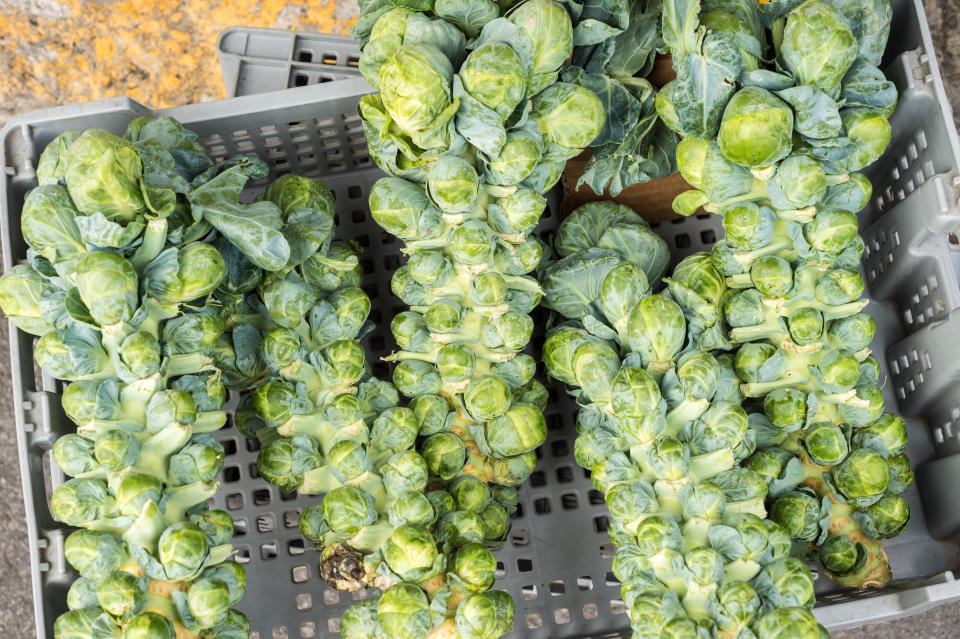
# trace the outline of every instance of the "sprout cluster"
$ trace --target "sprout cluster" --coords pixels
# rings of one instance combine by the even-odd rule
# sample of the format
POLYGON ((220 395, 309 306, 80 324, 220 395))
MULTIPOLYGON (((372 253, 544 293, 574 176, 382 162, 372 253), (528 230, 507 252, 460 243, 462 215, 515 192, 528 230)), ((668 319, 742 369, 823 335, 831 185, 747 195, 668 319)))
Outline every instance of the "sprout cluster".
POLYGON ((909 505, 900 495, 913 484, 913 469, 903 453, 908 438, 901 418, 885 413, 879 365, 868 349, 877 326, 865 311, 864 282, 858 268, 864 247, 856 215, 871 197, 871 184, 861 171, 883 154, 891 137, 888 118, 897 103, 896 89, 878 69, 890 28, 892 9, 886 0, 853 4, 841 1, 808 0, 798 5, 775 3, 748 6, 726 3, 697 16, 698 6, 675 4, 664 16, 664 33, 673 54, 724 62, 725 82, 713 101, 691 107, 684 98, 688 85, 701 71, 697 65, 679 64, 677 81, 659 96, 662 117, 684 136, 677 149, 678 167, 693 189, 679 195, 673 206, 679 214, 692 214, 700 205, 723 216, 725 238, 707 255, 693 256, 677 267, 668 288, 696 328, 693 338, 701 347, 733 350, 734 370, 747 403, 755 408, 750 422, 757 435, 758 452, 744 463, 770 481, 771 517, 786 528, 798 547, 818 557, 837 583, 862 587, 888 584, 892 577, 880 540, 903 532, 909 518, 909 505), (699 303, 704 298, 716 300, 707 308, 699 303), (725 27, 715 20, 723 12, 725 27))
POLYGON ((626 244, 623 252, 598 246, 604 228, 629 215, 613 204, 606 203, 578 208, 561 225, 554 242, 561 258, 542 269, 546 303, 567 321, 549 330, 542 354, 549 375, 564 383, 582 407, 577 418, 576 461, 591 472, 592 484, 604 494, 611 518, 607 534, 617 547, 612 563, 636 636, 730 637, 739 636, 773 637, 783 630, 782 617, 789 616, 791 636, 820 637, 825 634, 810 612, 814 602, 813 575, 803 562, 792 556, 789 530, 767 517, 768 484, 765 477, 742 464, 755 452, 757 438, 737 383, 733 358, 700 347, 694 337, 716 312, 724 281, 709 262, 688 260, 677 266, 666 292, 651 294, 651 285, 661 273, 648 267, 666 249, 656 242, 626 244), (580 242, 571 253, 570 237, 580 242))
POLYGON ((65 382, 61 407, 77 428, 54 442, 52 457, 69 479, 55 490, 49 503, 52 515, 75 530, 65 539, 64 557, 80 575, 67 594, 67 609, 54 624, 54 637, 134 637, 171 638, 189 633, 209 637, 235 637, 248 632, 247 618, 232 608, 244 594, 246 579, 242 567, 230 561, 233 521, 225 511, 209 510, 206 501, 216 493, 225 450, 211 435, 226 424, 224 377, 216 360, 226 327, 216 297, 227 279, 229 260, 217 243, 221 240, 193 201, 206 194, 209 209, 242 209, 236 197, 256 164, 241 158, 231 168, 217 169, 189 132, 169 118, 141 118, 131 122, 122 138, 100 129, 64 132, 45 149, 36 168, 39 185, 26 195, 20 227, 29 249, 26 262, 15 266, 0 279, 0 305, 16 327, 38 337, 33 357, 48 374, 65 382), (231 180, 240 184, 233 192, 224 185, 231 180))

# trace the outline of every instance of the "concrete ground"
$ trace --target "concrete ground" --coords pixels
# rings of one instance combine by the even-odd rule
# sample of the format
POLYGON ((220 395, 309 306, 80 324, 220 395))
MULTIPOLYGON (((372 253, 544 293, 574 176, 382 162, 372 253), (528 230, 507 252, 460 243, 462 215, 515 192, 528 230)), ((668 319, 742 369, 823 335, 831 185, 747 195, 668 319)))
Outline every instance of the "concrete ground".
MULTIPOLYGON (((355 0, 207 0, 0 0, 0 124, 13 114, 52 105, 126 95, 158 108, 225 97, 215 51, 216 34, 230 25, 248 25, 343 33, 358 13, 355 0)), ((0 415, 6 416, 0 427, 0 638, 34 637, 30 578, 27 563, 27 543, 12 415, 13 409, 6 355, 8 334, 6 321, 0 321, 0 415)), ((939 61, 956 119, 960 124, 960 0, 930 0, 925 3, 939 61)), ((949 605, 899 621, 834 634, 835 639, 930 639, 960 636, 960 605, 949 605)))

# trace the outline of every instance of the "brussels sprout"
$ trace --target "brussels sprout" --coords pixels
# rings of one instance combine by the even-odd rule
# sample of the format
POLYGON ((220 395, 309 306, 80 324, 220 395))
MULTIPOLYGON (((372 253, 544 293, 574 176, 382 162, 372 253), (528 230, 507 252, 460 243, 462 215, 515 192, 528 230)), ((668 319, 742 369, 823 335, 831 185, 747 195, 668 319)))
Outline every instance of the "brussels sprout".
POLYGON ((215 546, 228 543, 233 535, 234 523, 232 518, 228 512, 221 510, 206 510, 202 513, 194 513, 189 517, 189 521, 199 527, 209 539, 211 546, 215 546))
POLYGON ((832 477, 838 492, 854 507, 863 508, 877 502, 885 493, 890 483, 890 470, 886 461, 881 455, 871 450, 862 448, 853 451, 844 461, 833 470, 832 477))
POLYGON ((876 539, 881 539, 893 537, 902 533, 908 524, 910 516, 910 507, 908 502, 898 495, 885 495, 876 502, 868 506, 863 510, 854 514, 855 518, 869 536, 876 539))
POLYGON ((770 519, 780 525, 793 539, 810 542, 818 542, 826 532, 825 515, 819 499, 809 491, 801 489, 789 492, 779 497, 773 502, 770 512, 770 519))
POLYGON ((174 486, 189 484, 195 482, 211 483, 216 479, 223 467, 225 452, 223 446, 208 434, 194 434, 186 445, 169 459, 169 483, 174 486))
POLYGON ((803 434, 803 445, 808 455, 813 463, 820 466, 835 466, 845 459, 850 449, 849 436, 841 426, 828 422, 821 422, 810 425, 803 434))
POLYGON ((484 469, 492 483, 498 484, 509 487, 515 487, 524 483, 531 475, 537 463, 537 454, 533 451, 529 451, 507 459, 491 458, 487 457, 484 469))
POLYGON ((157 556, 165 572, 167 579, 173 581, 188 579, 195 575, 202 567, 207 558, 209 546, 207 537, 201 529, 196 525, 184 522, 179 522, 165 529, 158 542, 157 556))
POLYGON ((193 242, 179 249, 173 248, 166 249, 156 258, 146 266, 143 276, 148 294, 162 303, 169 304, 181 303, 201 298, 213 292, 220 284, 226 272, 226 264, 220 253, 213 245, 200 242, 193 242))
POLYGON ((84 577, 79 577, 70 587, 67 594, 67 606, 69 610, 78 610, 91 607, 97 607, 99 604, 97 593, 98 582, 84 577))
POLYGON ((426 526, 432 525, 436 519, 436 514, 433 506, 424 494, 413 492, 408 492, 396 499, 390 506, 387 513, 391 525, 397 527, 407 524, 412 524, 426 526))
POLYGON ((512 627, 515 613, 512 599, 504 591, 490 591, 476 594, 472 594, 462 601, 457 608, 455 620, 456 629, 459 636, 464 639, 491 639, 504 635, 512 627))
POLYGON ((387 177, 379 180, 372 186, 369 198, 370 211, 376 223, 390 233, 404 240, 418 239, 421 228, 421 218, 425 210, 431 207, 424 187, 399 178, 387 177))
POLYGON ((915 481, 914 471, 911 463, 905 454, 898 454, 892 456, 887 460, 891 473, 891 477, 888 492, 896 494, 901 494, 914 485, 915 481))
POLYGON ((866 551, 862 544, 853 541, 845 535, 835 534, 828 537, 821 546, 819 552, 820 560, 825 569, 834 575, 841 576, 851 573, 862 566, 866 558, 866 551))
POLYGON ((824 628, 817 621, 812 612, 803 607, 783 607, 774 609, 767 612, 754 623, 751 628, 758 637, 769 637, 773 639, 796 637, 806 639, 823 639, 829 636, 824 628))
POLYGON ((475 352, 468 345, 454 344, 446 344, 439 349, 436 359, 436 366, 441 378, 449 382, 460 382, 470 379, 473 375, 477 365, 475 352))
POLYGON ((458 578, 468 592, 476 593, 489 590, 494 584, 496 569, 496 560, 491 551, 481 544, 469 543, 457 549, 453 557, 452 571, 458 578))
POLYGON ((66 166, 63 176, 71 197, 79 210, 88 215, 99 213, 105 216, 108 220, 123 223, 130 222, 145 206, 139 183, 143 173, 143 167, 137 150, 133 145, 109 132, 101 129, 87 129, 70 144, 67 154, 66 166))
POLYGON ((416 43, 402 46, 380 68, 378 80, 380 95, 385 110, 399 130, 412 138, 415 144, 426 146, 439 128, 453 115, 451 108, 451 83, 453 69, 448 58, 432 44, 416 43))
MULTIPOLYGON (((531 116, 537 123, 546 141, 559 147, 570 157, 577 154, 598 136, 605 122, 606 118, 602 103, 594 93, 579 85, 557 82, 534 96, 531 116)), ((528 0, 522 7, 532 4, 555 4, 546 0, 528 0)))
POLYGON ((537 225, 546 205, 546 199, 535 191, 528 188, 520 188, 512 193, 499 199, 488 207, 488 220, 496 232, 503 234, 521 234, 530 231, 537 225))
POLYGON ((438 552, 435 542, 429 531, 425 526, 412 524, 405 524, 394 529, 392 533, 385 543, 383 549, 383 556, 387 564, 403 581, 420 582, 430 578, 438 572, 441 566, 442 557, 438 552))
POLYGON ((138 578, 128 572, 114 571, 105 577, 98 585, 96 591, 98 603, 101 608, 115 617, 123 619, 139 613, 146 604, 146 593, 148 578, 138 578))
POLYGON ((861 312, 832 322, 827 332, 827 336, 830 344, 833 348, 845 349, 851 352, 859 351, 869 346, 874 336, 876 329, 875 321, 871 315, 861 312))
POLYGON ((380 631, 377 613, 379 598, 373 598, 352 604, 344 612, 340 621, 340 633, 343 639, 365 639, 376 635, 380 631))
POLYGON ((815 0, 811 0, 790 12, 784 30, 781 51, 786 67, 798 78, 798 84, 813 84, 831 96, 837 95, 842 79, 856 58, 858 48, 857 41, 842 13, 831 4, 815 0))
POLYGON ((176 633, 170 620, 165 617, 153 612, 145 612, 132 617, 124 627, 121 639, 174 639, 176 633))
POLYGON ((324 499, 322 508, 323 518, 331 530, 346 537, 351 537, 355 535, 364 527, 372 524, 378 519, 373 497, 360 488, 349 485, 337 487, 329 492, 324 499))
POLYGON ((94 454, 94 442, 74 433, 69 433, 58 438, 54 445, 52 453, 55 462, 64 473, 70 476, 79 476, 96 470, 99 464, 94 454))
POLYGON ((786 372, 789 366, 784 351, 768 343, 760 342, 743 344, 735 355, 735 367, 737 375, 746 382, 751 383, 769 382, 781 378, 786 372))
POLYGON ((94 319, 102 327, 130 320, 138 305, 138 281, 136 272, 130 263, 117 254, 104 251, 96 251, 88 254, 78 262, 76 269, 76 283, 81 298, 94 319))
POLYGON ((511 46, 504 42, 490 41, 482 44, 469 53, 459 73, 459 77, 466 91, 475 99, 498 115, 504 121, 511 115, 526 93, 526 82, 524 65, 520 57, 511 46))
POLYGON ((663 372, 670 366, 684 344, 686 333, 686 327, 682 311, 676 302, 660 295, 650 295, 640 300, 630 313, 628 320, 628 336, 631 350, 639 354, 644 365, 653 373, 663 372))
MULTIPOLYGON (((426 188, 431 201, 443 212, 453 214, 464 213, 473 209, 477 201, 479 189, 479 179, 475 169, 468 161, 456 156, 444 155, 431 168, 427 175, 426 188)), ((476 49, 467 59, 467 65, 476 53, 476 49)))
POLYGON ((484 530, 484 539, 487 544, 496 546, 503 543, 512 526, 510 515, 506 507, 496 502, 492 502, 485 507, 480 513, 481 518, 484 530))
POLYGON ((787 318, 787 326, 790 337, 794 343, 802 346, 815 343, 822 338, 825 324, 823 315, 819 310, 808 307, 793 312, 787 318))
POLYGON ((424 639, 428 634, 432 626, 429 606, 426 594, 419 587, 409 584, 401 583, 392 586, 385 591, 377 603, 377 619, 384 632, 389 636, 399 639, 424 639))
POLYGON ((449 431, 441 431, 428 436, 424 441, 421 448, 421 452, 430 474, 448 482, 458 475, 466 462, 467 456, 467 450, 463 441, 458 435, 449 431))
POLYGON ((196 406, 191 393, 183 390, 171 389, 154 394, 146 404, 146 422, 147 430, 152 433, 158 432, 165 428, 172 423, 187 424, 194 423, 196 416, 196 406))
POLYGON ((778 209, 799 209, 812 206, 822 199, 826 192, 827 182, 825 171, 821 163, 808 155, 803 154, 790 156, 782 161, 777 167, 776 173, 767 183, 767 189, 774 207, 778 209))
POLYGON ((788 105, 770 92, 756 87, 747 87, 734 94, 725 108, 716 143, 725 157, 738 165, 750 168, 766 167, 786 157, 792 148, 793 113, 788 105))
POLYGON ((764 399, 763 405, 764 413, 770 421, 773 426, 785 432, 793 432, 802 427, 806 420, 807 414, 806 395, 802 392, 792 388, 778 388, 767 395, 764 399))
POLYGON ((457 479, 450 485, 449 491, 455 502, 457 509, 480 513, 488 506, 493 498, 489 487, 474 476, 465 476, 457 479))
MULTIPOLYGON (((548 0, 524 0, 508 13, 507 18, 528 36, 533 45, 532 76, 528 81, 528 95, 536 95, 556 81, 558 70, 571 54, 573 49, 573 33, 570 17, 560 4, 548 0)), ((584 119, 589 118, 588 114, 583 114, 584 119)))
POLYGON ((541 410, 530 404, 514 403, 504 414, 484 423, 484 439, 491 452, 497 457, 511 457, 534 450, 546 440, 546 423, 541 410))
POLYGON ((115 505, 115 501, 103 480, 94 478, 76 478, 67 481, 55 490, 50 501, 51 512, 55 518, 69 525, 78 526, 95 522, 101 519, 110 517, 115 505))
POLYGON ((750 279, 756 289, 762 294, 769 297, 784 297, 794 286, 793 269, 788 261, 778 256, 771 255, 759 258, 753 264, 750 271, 750 279))
POLYGON ((94 581, 99 582, 116 570, 128 560, 126 549, 121 541, 109 533, 83 529, 72 532, 67 538, 64 544, 64 554, 68 563, 79 572, 81 576, 94 581))
POLYGON ((29 265, 20 264, 12 266, 0 279, 0 307, 11 322, 18 328, 32 335, 41 336, 55 329, 53 319, 43 310, 42 299, 48 284, 46 279, 29 265))
POLYGON ((774 232, 774 225, 777 220, 776 214, 769 207, 757 205, 751 202, 745 202, 726 207, 721 211, 725 233, 725 240, 738 249, 746 251, 762 248, 771 242, 774 232))
POLYGON ((868 426, 857 430, 852 439, 853 444, 858 448, 865 448, 875 451, 885 458, 889 458, 902 452, 907 443, 907 434, 904 420, 898 416, 887 412, 868 426))
POLYGON ((428 470, 424 458, 412 450, 395 453, 380 470, 385 488, 391 495, 398 495, 410 491, 422 492, 426 486, 428 478, 428 470))
POLYGON ((318 450, 318 442, 310 436, 304 435, 295 435, 294 437, 277 439, 263 447, 258 454, 257 465, 259 473, 269 482, 278 486, 285 492, 292 493, 303 483, 304 473, 320 466, 322 462, 322 458, 318 450))

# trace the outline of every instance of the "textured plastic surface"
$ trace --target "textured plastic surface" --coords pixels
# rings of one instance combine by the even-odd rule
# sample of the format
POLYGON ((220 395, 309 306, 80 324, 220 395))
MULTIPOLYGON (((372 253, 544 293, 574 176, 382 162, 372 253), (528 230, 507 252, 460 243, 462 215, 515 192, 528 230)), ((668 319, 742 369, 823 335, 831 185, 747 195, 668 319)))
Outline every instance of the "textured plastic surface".
MULTIPOLYGON (((890 355, 889 401, 910 415, 911 456, 920 466, 919 487, 908 494, 915 516, 905 534, 886 543, 897 584, 891 589, 858 593, 840 590, 825 579, 818 582, 821 598, 816 615, 832 629, 899 617, 960 597, 960 585, 953 580, 960 568, 960 545, 930 537, 956 537, 960 464, 953 423, 960 417, 960 339, 953 323, 960 322, 960 296, 954 264, 960 250, 955 239, 957 145, 925 25, 919 3, 898 0, 887 70, 902 92, 890 150, 871 171, 876 197, 862 218, 869 251, 864 262, 880 330, 874 348, 884 364, 890 355)), ((400 243, 380 230, 369 218, 365 200, 370 185, 381 175, 369 159, 355 109, 357 98, 371 89, 360 79, 153 112, 126 98, 36 112, 12 120, 0 135, 4 179, 0 183, 0 220, 5 270, 26 254, 17 223, 25 192, 35 184, 34 165, 45 144, 65 129, 97 126, 120 132, 131 118, 157 113, 174 116, 196 132, 212 155, 220 160, 239 152, 256 153, 270 163, 273 175, 291 171, 324 179, 337 195, 338 236, 356 240, 364 249, 365 288, 374 300, 376 331, 365 341, 372 361, 393 348, 387 321, 400 307, 389 291, 389 275, 400 264, 400 243)), ((515 598, 518 613, 511 637, 556 638, 628 635, 627 618, 608 564, 612 549, 606 536, 607 514, 603 501, 573 459, 574 405, 555 387, 548 416, 549 433, 535 473, 521 491, 521 506, 508 542, 497 553, 501 573, 498 584, 515 598)), ((304 546, 296 526, 298 512, 318 498, 283 494, 256 475, 257 444, 229 428, 218 434, 228 453, 216 505, 229 509, 236 521, 235 545, 249 572, 248 591, 240 606, 250 617, 255 637, 336 637, 341 611, 362 594, 337 593, 318 579, 319 555, 304 546)), ((37 370, 32 359, 33 338, 10 327, 16 426, 26 506, 38 634, 48 637, 74 575, 63 559, 64 527, 49 514, 48 496, 63 478, 50 461, 49 449, 57 436, 73 429, 58 403, 59 384, 37 370)), ((723 232, 716 216, 659 223, 655 228, 667 241, 675 257, 709 248, 723 232)), ((554 205, 541 222, 545 238, 559 221, 554 205)), ((388 375, 385 365, 376 364, 378 375, 388 375)))
POLYGON ((232 27, 223 31, 218 38, 217 50, 225 86, 229 97, 271 92, 284 89, 359 77, 358 63, 360 52, 357 42, 348 36, 317 34, 285 30, 247 27, 232 27))

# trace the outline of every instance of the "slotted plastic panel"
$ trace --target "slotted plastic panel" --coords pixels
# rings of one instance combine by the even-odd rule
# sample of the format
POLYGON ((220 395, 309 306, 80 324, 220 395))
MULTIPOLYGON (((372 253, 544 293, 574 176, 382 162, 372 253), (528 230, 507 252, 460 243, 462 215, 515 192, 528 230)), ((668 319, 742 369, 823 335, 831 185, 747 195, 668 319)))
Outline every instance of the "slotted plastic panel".
POLYGON ((359 47, 356 41, 346 36, 305 33, 276 29, 255 28, 238 26, 225 29, 217 40, 217 51, 228 96, 247 95, 359 77, 359 47))

